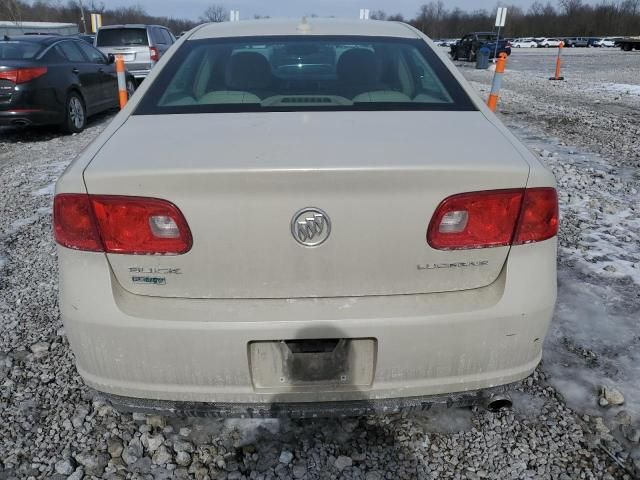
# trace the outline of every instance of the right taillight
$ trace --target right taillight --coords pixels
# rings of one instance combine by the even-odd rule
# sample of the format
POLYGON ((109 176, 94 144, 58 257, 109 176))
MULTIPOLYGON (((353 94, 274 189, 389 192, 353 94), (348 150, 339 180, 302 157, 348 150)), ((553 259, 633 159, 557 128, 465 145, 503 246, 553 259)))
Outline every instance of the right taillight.
POLYGON ((157 62, 159 59, 160 58, 158 49, 155 47, 149 47, 150 53, 150 58, 152 62, 157 62))
POLYGON ((186 253, 192 247, 192 236, 186 220, 178 208, 169 201, 154 198, 108 195, 58 194, 54 200, 54 229, 56 241, 65 247, 80 250, 133 255, 177 255, 186 253))
POLYGON ((537 242, 556 236, 558 229, 558 206, 556 190, 552 188, 530 188, 473 192, 454 195, 444 200, 437 208, 430 222, 427 232, 427 242, 431 247, 441 250, 451 250, 485 248, 537 242))
POLYGON ((532 188, 525 190, 523 204, 513 244, 517 245, 542 241, 553 237, 558 233, 559 223, 559 211, 557 193, 554 188, 532 188))

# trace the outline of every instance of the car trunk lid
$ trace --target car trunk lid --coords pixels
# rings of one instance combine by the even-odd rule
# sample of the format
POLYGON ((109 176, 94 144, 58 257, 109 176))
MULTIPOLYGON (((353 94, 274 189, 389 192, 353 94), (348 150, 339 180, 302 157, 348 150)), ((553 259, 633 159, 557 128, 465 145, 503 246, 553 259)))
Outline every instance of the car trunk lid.
POLYGON ((451 251, 435 250, 426 243, 426 229, 437 206, 448 196, 462 192, 525 187, 530 167, 503 135, 479 112, 283 112, 271 113, 201 114, 131 116, 106 144, 84 172, 88 193, 154 197, 172 201, 184 214, 194 239, 190 252, 177 256, 107 255, 114 275, 125 289, 137 294, 192 298, 284 298, 410 294, 470 289, 488 285, 498 277, 510 247, 451 251), (330 235, 320 246, 306 247, 293 237, 292 222, 297 212, 310 206, 325 212, 331 223, 330 235))
POLYGON ((122 55, 128 69, 131 70, 148 69, 152 65, 150 46, 147 31, 143 28, 110 28, 99 31, 96 41, 97 46, 104 54, 122 55))

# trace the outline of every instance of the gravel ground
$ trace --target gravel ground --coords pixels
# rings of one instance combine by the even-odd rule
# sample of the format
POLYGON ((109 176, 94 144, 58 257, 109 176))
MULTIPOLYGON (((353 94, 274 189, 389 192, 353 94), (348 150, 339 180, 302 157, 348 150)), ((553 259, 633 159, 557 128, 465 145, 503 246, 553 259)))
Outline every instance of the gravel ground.
MULTIPOLYGON (((363 478, 367 480, 410 478, 633 478, 633 467, 640 467, 638 415, 633 378, 628 381, 629 369, 618 361, 615 342, 603 350, 580 335, 567 312, 576 311, 575 289, 591 292, 609 309, 603 314, 637 323, 638 303, 638 217, 638 146, 637 97, 604 89, 602 82, 633 83, 633 78, 589 77, 590 68, 625 72, 626 56, 603 66, 604 54, 580 53, 581 76, 588 84, 570 81, 550 86, 544 74, 537 74, 549 53, 518 53, 512 56, 514 68, 508 71, 500 107, 504 119, 557 174, 561 190, 563 229, 561 237, 559 310, 545 348, 545 363, 514 392, 514 410, 493 414, 480 409, 452 409, 415 414, 342 420, 332 419, 311 421, 170 419, 117 413, 93 396, 78 376, 57 310, 55 249, 51 236, 51 207, 53 184, 65 165, 104 128, 110 117, 97 118, 84 133, 65 137, 48 130, 24 131, 0 130, 0 431, 0 478, 98 478, 295 479, 363 478), (628 407, 599 407, 596 384, 612 378, 625 396, 628 407), (585 382, 568 384, 561 382, 576 372, 593 372, 585 382)), ((634 332, 620 340, 632 367, 638 364, 638 335, 634 332)), ((492 74, 460 66, 484 95, 492 74)), ((609 390, 606 397, 613 403, 619 401, 609 390)))

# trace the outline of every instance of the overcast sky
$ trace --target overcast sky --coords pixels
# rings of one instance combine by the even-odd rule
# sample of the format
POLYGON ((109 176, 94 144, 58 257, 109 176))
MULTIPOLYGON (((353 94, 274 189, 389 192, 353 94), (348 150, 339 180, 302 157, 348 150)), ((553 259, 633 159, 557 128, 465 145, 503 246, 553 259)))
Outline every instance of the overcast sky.
MULTIPOLYGON (((372 10, 382 9, 388 13, 400 13, 410 18, 414 16, 421 4, 427 2, 419 0, 269 0, 229 0, 225 1, 207 0, 103 0, 107 7, 118 6, 129 6, 138 4, 145 8, 150 14, 183 18, 197 19, 208 5, 216 3, 232 9, 240 10, 241 18, 252 18, 254 14, 268 15, 274 17, 299 17, 313 13, 323 16, 333 15, 339 17, 358 18, 360 8, 368 8, 372 10)), ((491 10, 498 4, 497 0, 457 0, 449 1, 445 0, 445 6, 450 9, 457 6, 467 10, 483 8, 491 10)), ((509 0, 503 3, 515 4, 527 8, 534 0, 509 0)))

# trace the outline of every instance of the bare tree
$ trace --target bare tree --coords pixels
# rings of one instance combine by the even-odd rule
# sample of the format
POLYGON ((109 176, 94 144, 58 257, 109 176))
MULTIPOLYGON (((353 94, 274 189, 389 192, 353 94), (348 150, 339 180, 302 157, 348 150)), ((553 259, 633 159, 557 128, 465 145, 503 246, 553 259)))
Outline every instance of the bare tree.
POLYGON ((377 10, 370 13, 370 19, 375 20, 387 20, 387 14, 382 10, 377 10))
POLYGON ((227 10, 223 5, 213 4, 206 9, 200 19, 205 22, 211 22, 218 23, 226 21, 228 18, 228 14, 227 10))
POLYGON ((15 23, 20 23, 22 20, 22 15, 21 2, 18 0, 4 0, 0 4, 0 17, 5 17, 14 22, 15 23))
POLYGON ((559 3, 562 9, 567 16, 571 16, 576 14, 580 10, 584 8, 582 0, 560 0, 559 3))
POLYGON ((395 13, 397 14, 389 15, 387 18, 388 21, 393 21, 404 22, 405 20, 402 14, 400 13, 395 13))

